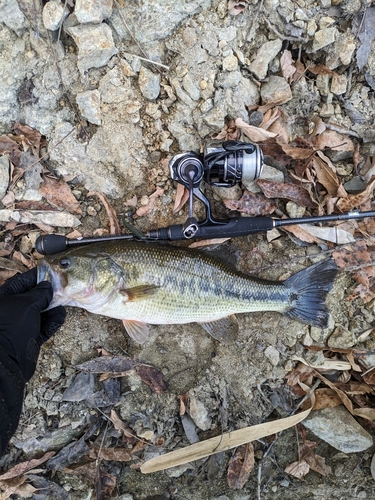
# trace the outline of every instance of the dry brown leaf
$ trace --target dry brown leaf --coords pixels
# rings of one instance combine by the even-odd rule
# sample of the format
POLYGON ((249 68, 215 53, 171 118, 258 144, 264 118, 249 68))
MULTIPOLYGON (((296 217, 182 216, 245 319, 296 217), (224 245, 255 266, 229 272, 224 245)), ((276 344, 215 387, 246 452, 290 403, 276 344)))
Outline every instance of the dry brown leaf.
POLYGON ((244 445, 239 446, 236 450, 232 456, 229 461, 227 475, 227 480, 229 488, 234 489, 242 489, 248 480, 251 472, 255 466, 254 448, 251 442, 244 445))
POLYGON ((161 371, 149 365, 139 364, 141 365, 136 366, 135 369, 137 373, 145 384, 149 386, 152 391, 158 394, 162 394, 166 389, 167 391, 167 386, 163 378, 163 375, 161 371))
POLYGON ((173 210, 173 214, 179 212, 188 200, 189 198, 189 190, 183 185, 179 183, 178 182, 176 193, 175 202, 173 210))
POLYGON ((365 242, 366 241, 358 241, 350 245, 336 249, 332 252, 332 256, 335 262, 338 267, 343 268, 361 266, 368 264, 372 262, 372 257, 370 252, 365 242))
POLYGON ((29 269, 35 267, 36 263, 27 258, 19 251, 15 251, 13 254, 13 259, 16 259, 29 269))
POLYGON ((214 245, 218 245, 223 243, 231 239, 230 237, 227 237, 223 238, 219 238, 209 239, 197 241, 193 243, 188 246, 190 248, 198 248, 206 246, 214 245))
POLYGON ((313 244, 314 243, 321 243, 320 239, 312 235, 303 228, 303 226, 297 225, 291 225, 289 226, 283 226, 283 228, 282 229, 293 234, 295 236, 302 241, 313 244))
MULTIPOLYGON (((244 428, 226 433, 220 435, 157 457, 145 462, 141 467, 141 473, 151 473, 187 463, 204 458, 211 455, 225 451, 267 436, 268 437, 283 430, 291 427, 304 420, 310 414, 311 408, 296 415, 244 428)), ((314 403, 314 396, 311 396, 312 406, 314 403)))
POLYGON ((1 135, 0 138, 0 155, 4 154, 5 153, 11 153, 12 150, 16 149, 20 148, 19 147, 18 143, 9 137, 5 135, 1 135))
POLYGON ((303 440, 299 445, 299 455, 302 461, 306 461, 312 470, 324 476, 328 475, 332 472, 331 468, 325 464, 325 458, 321 457, 313 452, 318 443, 307 440, 303 440))
POLYGON ((263 119, 259 127, 266 130, 281 116, 281 112, 280 108, 276 107, 271 109, 270 109, 264 114, 263 119))
MULTIPOLYGON (((327 388, 319 388, 314 391, 314 393, 316 400, 314 405, 313 410, 318 410, 326 408, 332 408, 338 406, 342 404, 341 400, 334 390, 327 388)), ((307 401, 301 405, 301 409, 307 409, 309 406, 309 402, 307 401)))
POLYGON ((319 204, 314 200, 312 199, 311 194, 308 190, 300 186, 294 184, 279 182, 271 181, 264 179, 258 179, 256 182, 257 184, 262 190, 267 198, 282 198, 290 200, 296 203, 301 206, 311 208, 316 208, 319 204))
MULTIPOLYGON (((334 149, 335 151, 352 152, 354 151, 354 145, 350 138, 337 132, 333 130, 324 130, 317 135, 312 138, 312 142, 315 148, 321 150, 326 149, 324 148, 334 149)), ((318 122, 320 128, 323 128, 324 122, 320 123, 318 122)))
POLYGON ((15 195, 13 191, 8 191, 6 195, 3 197, 1 201, 6 208, 14 208, 15 200, 15 195))
POLYGON ((25 152, 30 146, 35 157, 39 157, 39 154, 42 137, 40 133, 27 125, 22 125, 19 123, 15 123, 14 128, 15 133, 22 137, 22 142, 25 152))
POLYGON ((313 67, 309 66, 308 65, 307 70, 316 75, 322 74, 323 75, 337 76, 337 73, 328 68, 327 66, 321 64, 313 67))
POLYGON ((346 197, 347 193, 343 187, 341 181, 337 175, 336 169, 328 157, 324 155, 321 151, 317 151, 317 154, 312 157, 311 161, 316 174, 318 180, 324 187, 331 196, 346 197))
POLYGON ((314 129, 312 130, 311 135, 318 135, 323 133, 326 129, 326 125, 324 122, 319 116, 315 116, 312 120, 312 121, 314 124, 314 129))
POLYGON ((351 211, 354 207, 355 209, 364 203, 372 199, 375 186, 375 178, 374 177, 370 183, 367 186, 365 190, 358 194, 353 195, 349 194, 345 198, 341 198, 337 203, 336 206, 340 211, 345 212, 351 211))
POLYGON ((241 118, 237 118, 235 121, 236 126, 253 142, 259 142, 263 141, 267 139, 276 137, 276 134, 254 126, 248 124, 243 120, 241 118))
POLYGON ((122 434, 123 434, 124 437, 129 438, 136 440, 136 437, 133 431, 127 426, 126 426, 118 416, 115 410, 112 409, 110 413, 110 419, 113 424, 115 429, 122 434))
POLYGON ((100 199, 104 206, 106 210, 109 219, 110 225, 110 234, 113 235, 119 235, 121 232, 116 212, 111 205, 108 199, 103 193, 96 191, 92 191, 87 194, 87 196, 96 196, 100 199))
POLYGON ((301 461, 297 461, 290 464, 284 469, 286 473, 291 475, 299 479, 303 478, 303 477, 309 472, 310 468, 309 464, 304 460, 299 460, 301 461))
POLYGON ((247 5, 245 1, 229 0, 228 3, 228 13, 231 15, 235 16, 239 14, 245 10, 246 6, 247 5))
POLYGON ((292 53, 288 50, 284 50, 281 57, 280 58, 280 62, 282 74, 285 80, 289 83, 292 81, 292 78, 296 71, 296 68, 292 57, 292 53))
POLYGON ((92 448, 89 453, 89 457, 96 460, 99 459, 121 462, 130 461, 134 459, 130 454, 126 448, 92 448))
POLYGON ((65 208, 69 212, 75 214, 82 214, 82 211, 78 201, 76 199, 67 183, 62 180, 59 181, 45 176, 43 184, 39 188, 40 193, 52 206, 60 208, 65 208))
POLYGON ((95 479, 95 484, 96 500, 106 500, 110 498, 116 486, 116 477, 106 472, 102 469, 100 465, 97 467, 97 471, 95 479))
POLYGON ((285 153, 292 158, 296 160, 299 160, 304 159, 302 160, 310 159, 314 154, 314 150, 309 146, 305 148, 293 146, 291 146, 287 144, 280 144, 280 146, 285 153))
POLYGON ((24 474, 28 471, 40 465, 48 460, 55 455, 55 451, 50 451, 38 459, 32 459, 18 464, 0 476, 0 481, 11 479, 20 476, 24 474))
POLYGON ((326 226, 322 227, 314 225, 308 224, 297 225, 305 232, 309 234, 319 240, 328 241, 340 245, 350 243, 355 241, 355 240, 351 232, 342 229, 338 226, 328 227, 326 226))
POLYGON ((147 205, 140 207, 136 212, 136 214, 140 217, 142 217, 148 215, 153 209, 157 198, 162 195, 164 192, 163 188, 158 187, 156 191, 152 194, 149 196, 149 200, 147 205))
POLYGON ((306 69, 303 63, 298 59, 295 63, 296 71, 293 76, 293 82, 297 82, 304 74, 306 71, 306 69))
POLYGON ((30 497, 37 489, 30 484, 25 482, 29 479, 25 475, 20 477, 16 477, 8 480, 1 481, 0 483, 3 493, 0 493, 0 500, 7 500, 11 496, 15 494, 23 498, 30 497))
POLYGON ((231 210, 237 210, 244 213, 257 216, 264 215, 270 215, 275 211, 277 207, 275 203, 267 199, 264 195, 256 193, 252 193, 248 191, 245 191, 242 196, 240 200, 224 200, 225 206, 231 210))

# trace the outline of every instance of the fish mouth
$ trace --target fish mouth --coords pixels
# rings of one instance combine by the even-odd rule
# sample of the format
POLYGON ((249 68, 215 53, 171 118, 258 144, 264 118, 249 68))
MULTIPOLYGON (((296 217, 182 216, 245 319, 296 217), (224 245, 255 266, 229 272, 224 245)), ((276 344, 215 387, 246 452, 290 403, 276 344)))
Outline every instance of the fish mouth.
POLYGON ((37 264, 37 283, 40 283, 42 281, 47 281, 51 283, 53 290, 53 298, 47 310, 52 308, 58 305, 63 305, 63 288, 62 277, 56 272, 52 269, 48 262, 44 259, 40 259, 37 264))
POLYGON ((49 281, 47 277, 47 270, 48 268, 46 262, 45 263, 44 259, 40 259, 37 264, 37 283, 39 283, 42 281, 49 281))

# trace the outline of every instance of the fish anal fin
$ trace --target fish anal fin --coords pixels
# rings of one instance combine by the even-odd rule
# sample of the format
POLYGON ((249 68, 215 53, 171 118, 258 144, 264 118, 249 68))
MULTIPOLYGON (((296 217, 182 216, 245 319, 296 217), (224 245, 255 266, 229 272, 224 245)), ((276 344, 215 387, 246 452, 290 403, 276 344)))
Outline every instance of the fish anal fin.
POLYGON ((128 320, 124 319, 122 321, 125 328, 130 337, 137 343, 142 344, 147 340, 149 332, 149 328, 147 324, 141 321, 132 320, 128 320))
POLYGON ((214 321, 198 323, 204 328, 204 330, 208 333, 215 339, 224 344, 230 344, 236 341, 238 334, 238 330, 239 330, 237 318, 233 315, 230 316, 226 317, 214 321))
POLYGON ((155 285, 148 284, 144 284, 127 289, 122 289, 119 291, 124 297, 124 301, 127 302, 143 300, 146 300, 156 294, 159 289, 159 287, 155 285))

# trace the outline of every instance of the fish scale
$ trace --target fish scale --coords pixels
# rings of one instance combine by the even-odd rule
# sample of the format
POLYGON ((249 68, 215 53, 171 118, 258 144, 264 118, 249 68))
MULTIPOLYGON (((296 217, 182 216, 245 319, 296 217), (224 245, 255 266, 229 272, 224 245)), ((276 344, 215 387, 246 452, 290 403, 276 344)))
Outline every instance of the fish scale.
POLYGON ((332 285, 337 269, 331 260, 323 261, 300 272, 283 282, 275 282, 258 279, 233 269, 226 264, 201 251, 159 244, 131 241, 113 241, 76 248, 62 254, 45 257, 38 262, 38 280, 49 279, 54 289, 54 297, 50 307, 58 305, 69 305, 82 307, 91 312, 123 320, 126 329, 133 339, 142 343, 147 339, 148 329, 147 324, 180 324, 199 322, 215 339, 234 338, 239 328, 232 315, 257 311, 278 311, 305 322, 319 326, 326 326, 328 319, 328 312, 325 303, 325 298, 332 285))

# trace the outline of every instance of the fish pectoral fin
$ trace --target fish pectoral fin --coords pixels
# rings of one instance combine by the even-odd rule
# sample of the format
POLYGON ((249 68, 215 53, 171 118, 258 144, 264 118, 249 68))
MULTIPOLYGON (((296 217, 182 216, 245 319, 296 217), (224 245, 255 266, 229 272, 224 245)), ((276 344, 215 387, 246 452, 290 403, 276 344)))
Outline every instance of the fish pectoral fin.
POLYGON ((160 287, 156 285, 145 284, 141 285, 127 289, 122 289, 119 291, 124 297, 124 301, 127 302, 143 300, 149 299, 151 297, 156 294, 160 287))
POLYGON ((224 344, 228 344, 232 343, 237 340, 239 328, 237 318, 233 315, 209 322, 199 323, 207 333, 208 333, 215 339, 224 344))
POLYGON ((147 340, 149 332, 149 328, 147 324, 141 321, 132 320, 128 320, 124 319, 122 321, 125 328, 130 337, 137 343, 142 344, 147 340))

